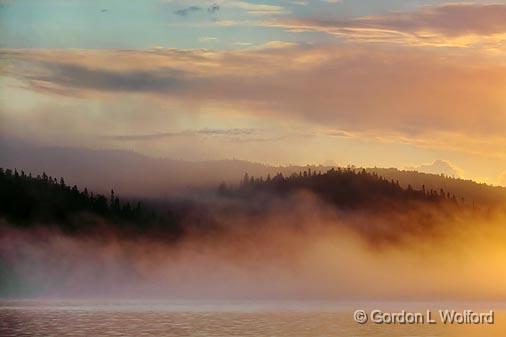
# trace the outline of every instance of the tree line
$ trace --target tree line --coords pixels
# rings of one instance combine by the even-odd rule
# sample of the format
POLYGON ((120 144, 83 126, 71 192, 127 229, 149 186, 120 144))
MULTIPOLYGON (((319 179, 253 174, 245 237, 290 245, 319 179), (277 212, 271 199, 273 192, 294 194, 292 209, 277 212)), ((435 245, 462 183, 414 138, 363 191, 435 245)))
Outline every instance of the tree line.
POLYGON ((333 168, 323 172, 310 169, 286 176, 280 173, 272 177, 268 174, 267 178, 250 176, 246 173, 237 187, 230 187, 223 183, 218 187, 218 193, 223 196, 236 197, 252 197, 263 193, 280 196, 286 196, 298 190, 309 190, 329 202, 337 206, 348 207, 366 207, 383 204, 387 202, 394 203, 404 203, 408 201, 418 201, 434 203, 448 201, 457 204, 459 201, 455 195, 443 190, 426 189, 423 185, 421 189, 414 189, 410 184, 405 188, 401 187, 398 181, 388 180, 375 173, 370 173, 363 169, 359 170, 348 168, 333 168))
POLYGON ((161 221, 167 221, 152 211, 143 206, 141 202, 132 203, 128 201, 123 202, 112 189, 109 196, 89 192, 87 188, 80 190, 76 185, 70 186, 66 184, 63 178, 58 179, 45 174, 33 176, 22 171, 0 168, 0 213, 10 223, 24 228, 36 224, 56 224, 68 231, 83 229, 82 226, 90 226, 104 220, 111 223, 141 227, 161 221))
MULTIPOLYGON (((36 176, 22 171, 0 168, 0 220, 5 219, 10 224, 21 227, 28 227, 40 224, 58 225, 64 232, 77 233, 96 230, 97 233, 105 227, 111 229, 134 234, 149 234, 161 237, 178 237, 192 226, 203 229, 211 227, 216 222, 212 215, 219 207, 226 207, 226 203, 201 202, 192 200, 179 202, 162 202, 158 205, 154 201, 146 207, 142 202, 122 201, 113 190, 108 196, 91 192, 85 188, 81 190, 75 185, 71 186, 67 185, 63 178, 56 179, 44 173, 36 176)), ((242 206, 252 205, 264 195, 287 197, 300 190, 308 190, 333 205, 343 208, 383 209, 387 206, 405 206, 412 201, 438 204, 443 202, 458 205, 457 197, 441 189, 437 191, 432 189, 414 189, 410 185, 404 188, 397 181, 385 179, 377 174, 350 168, 343 169, 339 168, 323 172, 310 169, 286 176, 280 173, 272 177, 251 177, 246 173, 237 187, 230 187, 222 183, 217 190, 220 196, 248 201, 242 206)), ((269 204, 261 204, 260 211, 269 204)), ((234 210, 240 212, 242 208, 234 210)))

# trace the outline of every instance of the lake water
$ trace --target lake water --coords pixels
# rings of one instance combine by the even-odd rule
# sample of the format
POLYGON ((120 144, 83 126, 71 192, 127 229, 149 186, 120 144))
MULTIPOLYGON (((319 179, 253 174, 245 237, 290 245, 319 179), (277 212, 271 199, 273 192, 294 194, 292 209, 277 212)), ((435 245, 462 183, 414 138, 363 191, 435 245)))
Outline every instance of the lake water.
MULTIPOLYGON (((495 310, 495 323, 491 325, 380 325, 372 324, 358 325, 353 319, 354 305, 323 302, 218 302, 176 301, 161 302, 153 301, 85 301, 37 300, 9 301, 0 301, 0 336, 130 336, 134 337, 151 336, 209 336, 230 337, 234 336, 283 337, 301 336, 314 337, 326 336, 359 337, 363 336, 380 337, 420 336, 435 337, 506 337, 506 312, 502 310, 495 310)), ((379 304, 375 306, 386 312, 390 310, 388 306, 379 304)))

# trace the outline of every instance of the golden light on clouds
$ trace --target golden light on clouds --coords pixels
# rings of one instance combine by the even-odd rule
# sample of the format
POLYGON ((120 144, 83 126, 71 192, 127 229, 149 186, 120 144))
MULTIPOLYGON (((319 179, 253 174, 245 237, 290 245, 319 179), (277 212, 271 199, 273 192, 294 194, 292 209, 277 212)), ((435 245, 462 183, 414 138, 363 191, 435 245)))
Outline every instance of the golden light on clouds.
POLYGON ((391 43, 416 46, 439 47, 479 48, 504 51, 506 25, 504 24, 506 16, 506 4, 486 4, 458 3, 456 4, 443 4, 439 6, 425 6, 409 12, 394 11, 386 14, 357 17, 346 19, 303 18, 285 18, 265 23, 265 25, 282 28, 292 32, 322 32, 356 42, 391 43))
MULTIPOLYGON (((499 176, 506 167, 505 149, 506 145, 506 59, 504 55, 506 39, 506 5, 456 3, 407 9, 350 17, 334 17, 284 14, 268 15, 261 18, 244 18, 233 23, 245 29, 278 29, 285 38, 241 45, 239 39, 233 42, 234 48, 147 48, 133 49, 103 48, 62 49, 56 48, 2 49, 2 92, 10 100, 1 107, 6 135, 18 137, 30 129, 30 139, 54 142, 70 141, 78 146, 80 141, 63 136, 67 132, 78 132, 83 143, 105 146, 99 142, 111 135, 161 134, 166 133, 184 134, 189 129, 253 129, 255 134, 241 140, 249 150, 243 152, 259 154, 267 141, 280 153, 243 159, 282 164, 334 160, 366 165, 375 164, 341 150, 351 147, 358 153, 367 146, 381 148, 390 160, 381 163, 398 167, 444 159, 464 168, 467 177, 501 183, 499 176), (287 37, 319 32, 327 37, 320 41, 290 41, 287 37), (55 121, 40 128, 39 120, 42 113, 55 121)), ((156 146, 130 141, 128 146, 117 140, 112 146, 131 148, 154 155, 173 155, 162 151, 183 145, 174 137, 157 141, 156 146)), ((228 156, 220 148, 229 150, 232 157, 242 153, 233 139, 221 136, 207 143, 215 159, 228 156)), ((203 22, 180 22, 182 26, 208 30, 226 17, 203 22)), ((202 143, 186 134, 188 147, 202 143)), ((215 36, 207 33, 198 36, 215 36)))

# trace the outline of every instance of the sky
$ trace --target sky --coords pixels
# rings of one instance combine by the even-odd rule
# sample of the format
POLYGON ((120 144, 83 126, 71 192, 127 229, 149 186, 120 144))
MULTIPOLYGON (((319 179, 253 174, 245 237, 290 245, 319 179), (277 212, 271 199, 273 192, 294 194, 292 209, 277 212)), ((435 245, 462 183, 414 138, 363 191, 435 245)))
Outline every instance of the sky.
POLYGON ((439 170, 483 182, 506 185, 506 1, 324 0, 235 1, 173 0, 100 1, 92 0, 0 0, 0 131, 4 137, 25 140, 41 145, 133 150, 150 156, 189 160, 230 159, 235 158, 276 165, 326 164, 410 168, 430 171, 439 170))

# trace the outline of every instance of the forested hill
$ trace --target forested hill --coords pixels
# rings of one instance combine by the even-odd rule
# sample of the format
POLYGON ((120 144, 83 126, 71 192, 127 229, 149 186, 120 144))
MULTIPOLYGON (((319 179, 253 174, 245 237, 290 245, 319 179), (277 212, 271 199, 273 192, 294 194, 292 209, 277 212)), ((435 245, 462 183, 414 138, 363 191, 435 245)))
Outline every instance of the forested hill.
POLYGON ((63 178, 57 179, 45 174, 39 175, 35 177, 22 171, 0 168, 0 216, 10 224, 23 227, 27 227, 38 224, 46 224, 57 225, 63 230, 69 232, 92 230, 94 226, 101 225, 107 223, 132 229, 145 231, 148 227, 152 227, 161 221, 167 222, 167 220, 146 209, 139 201, 134 204, 123 202, 112 191, 109 197, 84 190, 79 190, 77 186, 67 186, 63 178))
POLYGON ((409 185, 416 189, 420 189, 423 185, 427 189, 434 189, 438 190, 441 188, 461 197, 464 197, 467 201, 479 204, 497 205, 506 203, 506 187, 493 186, 482 183, 478 183, 474 181, 451 177, 441 174, 431 174, 414 171, 404 170, 400 170, 393 168, 368 168, 366 172, 374 173, 389 180, 393 179, 399 182, 401 186, 406 187, 409 185))
MULTIPOLYGON (((239 160, 188 161, 149 157, 131 151, 111 150, 95 150, 79 148, 42 147, 22 142, 8 141, 0 138, 0 167, 22 168, 27 172, 42 174, 44 171, 58 177, 63 176, 67 182, 81 186, 86 186, 91 190, 102 193, 108 196, 110 189, 121 190, 123 196, 153 198, 186 194, 191 196, 195 189, 213 189, 223 180, 229 185, 237 183, 246 172, 256 177, 275 176, 278 172, 286 176, 306 170, 325 172, 330 169, 338 167, 326 166, 273 166, 239 160)), ((439 175, 400 170, 395 168, 365 168, 367 172, 374 173, 388 180, 399 181, 400 187, 407 188, 409 184, 415 189, 422 189, 423 184, 428 190, 432 189, 438 191, 442 188, 469 201, 473 200, 477 203, 506 203, 506 188, 480 184, 470 180, 457 179, 439 175)))
POLYGON ((280 173, 271 178, 269 174, 266 178, 249 177, 246 173, 238 188, 228 188, 224 182, 219 186, 219 195, 233 197, 244 197, 249 198, 261 195, 287 196, 297 191, 306 190, 315 194, 331 204, 340 207, 363 208, 379 208, 387 206, 398 205, 406 206, 410 202, 417 202, 438 203, 445 202, 453 204, 464 203, 464 199, 442 189, 436 190, 428 189, 424 186, 420 189, 415 189, 410 185, 404 188, 396 181, 386 179, 375 173, 370 173, 365 170, 347 169, 331 169, 325 172, 309 170, 293 174, 287 177, 280 173))
MULTIPOLYGON (((136 233, 167 234, 172 237, 179 235, 184 229, 181 219, 192 217, 195 223, 202 223, 204 227, 214 222, 208 215, 223 205, 219 203, 196 199, 184 200, 152 200, 147 207, 138 202, 121 201, 113 191, 107 196, 90 192, 85 188, 81 190, 76 186, 68 186, 62 178, 57 179, 45 174, 33 176, 22 171, 0 168, 0 220, 18 226, 28 227, 39 224, 55 225, 68 232, 84 232, 107 226, 111 229, 123 232, 136 233)), ((224 183, 218 188, 219 195, 245 201, 245 205, 254 205, 249 201, 267 200, 262 196, 274 196, 289 197, 302 190, 310 191, 330 204, 339 208, 384 210, 397 206, 402 210, 414 204, 427 203, 435 205, 474 206, 474 200, 467 200, 453 190, 435 189, 423 185, 418 189, 408 184, 406 188, 397 180, 387 179, 371 171, 350 169, 331 169, 323 172, 310 169, 286 176, 280 173, 273 176, 268 175, 263 178, 255 178, 246 174, 238 187, 228 187, 224 183)))

